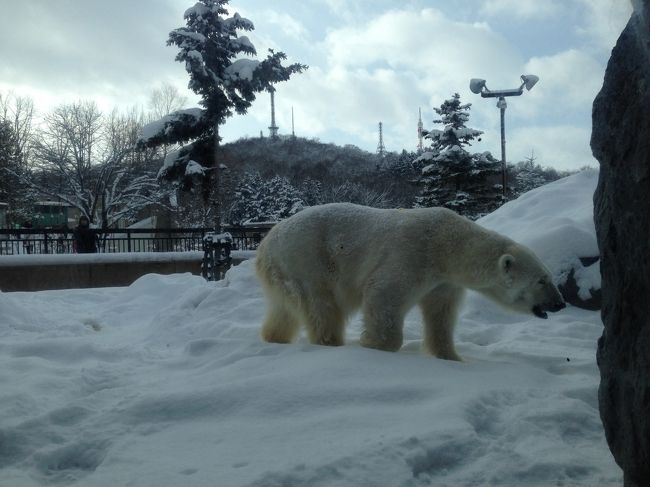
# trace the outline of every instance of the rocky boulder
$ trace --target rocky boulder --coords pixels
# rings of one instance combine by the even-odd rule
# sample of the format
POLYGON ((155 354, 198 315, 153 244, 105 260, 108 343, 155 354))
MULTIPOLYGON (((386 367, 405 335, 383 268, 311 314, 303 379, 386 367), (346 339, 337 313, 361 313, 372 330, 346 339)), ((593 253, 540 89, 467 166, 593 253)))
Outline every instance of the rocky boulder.
POLYGON ((635 0, 635 11, 614 49, 606 71, 603 88, 594 102, 591 147, 601 166, 598 186, 594 198, 595 222, 601 257, 603 334, 599 341, 597 356, 601 377, 599 392, 600 411, 608 443, 616 461, 623 468, 625 486, 650 485, 650 0, 635 0))

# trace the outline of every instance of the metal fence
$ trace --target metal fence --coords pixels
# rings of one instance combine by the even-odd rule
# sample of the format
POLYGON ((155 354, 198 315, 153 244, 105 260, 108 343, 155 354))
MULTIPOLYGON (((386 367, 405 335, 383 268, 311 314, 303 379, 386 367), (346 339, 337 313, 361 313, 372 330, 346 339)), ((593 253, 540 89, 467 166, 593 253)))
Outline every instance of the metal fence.
MULTIPOLYGON (((164 252, 203 251, 203 237, 212 230, 203 228, 192 228, 188 229, 177 228, 173 229, 111 229, 107 231, 96 230, 98 252, 103 253, 134 252, 164 252)), ((0 255, 45 254, 67 254, 74 253, 73 234, 71 230, 27 229, 18 229, 14 230, 0 229, 0 255)), ((257 227, 227 227, 223 230, 232 234, 232 250, 255 250, 263 237, 270 229, 269 225, 257 227)))

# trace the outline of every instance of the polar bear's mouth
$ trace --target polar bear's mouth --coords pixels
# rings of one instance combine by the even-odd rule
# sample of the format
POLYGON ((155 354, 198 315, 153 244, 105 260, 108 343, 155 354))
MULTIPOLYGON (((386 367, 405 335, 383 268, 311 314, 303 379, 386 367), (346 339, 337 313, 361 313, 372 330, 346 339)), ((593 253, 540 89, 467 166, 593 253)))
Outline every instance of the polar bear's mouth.
POLYGON ((546 303, 542 305, 537 305, 533 306, 532 311, 534 315, 540 318, 545 319, 549 318, 546 311, 555 312, 562 310, 566 307, 566 303, 563 301, 552 303, 546 303))
POLYGON ((547 319, 548 318, 548 314, 543 310, 541 306, 537 305, 532 308, 532 310, 533 314, 538 317, 543 319, 547 319))

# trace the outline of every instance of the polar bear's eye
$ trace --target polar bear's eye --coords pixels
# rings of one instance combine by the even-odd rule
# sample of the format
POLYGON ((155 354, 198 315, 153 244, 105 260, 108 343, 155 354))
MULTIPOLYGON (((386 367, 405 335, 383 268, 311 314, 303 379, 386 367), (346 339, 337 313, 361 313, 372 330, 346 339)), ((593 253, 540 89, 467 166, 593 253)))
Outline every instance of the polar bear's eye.
POLYGON ((538 284, 542 285, 546 285, 546 280, 544 278, 540 278, 542 279, 539 279, 538 284))

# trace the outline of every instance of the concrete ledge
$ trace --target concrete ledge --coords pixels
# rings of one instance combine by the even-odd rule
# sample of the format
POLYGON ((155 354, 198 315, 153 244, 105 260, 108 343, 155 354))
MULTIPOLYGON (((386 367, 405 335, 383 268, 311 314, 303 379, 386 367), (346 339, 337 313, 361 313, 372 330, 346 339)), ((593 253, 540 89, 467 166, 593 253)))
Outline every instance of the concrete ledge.
MULTIPOLYGON (((47 255, 0 256, 0 291, 34 291, 60 289, 128 286, 143 275, 150 273, 167 274, 188 272, 200 276, 203 252, 154 253, 146 253, 47 255)), ((255 252, 233 252, 232 259, 233 266, 253 256, 255 252)))

